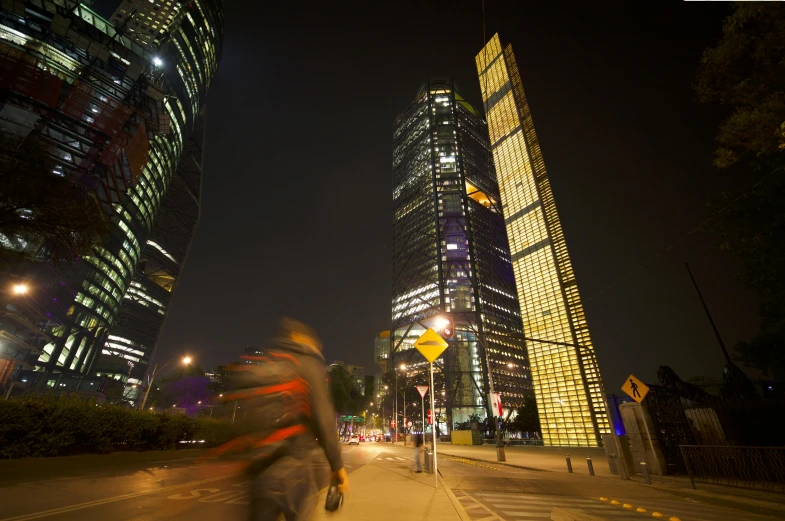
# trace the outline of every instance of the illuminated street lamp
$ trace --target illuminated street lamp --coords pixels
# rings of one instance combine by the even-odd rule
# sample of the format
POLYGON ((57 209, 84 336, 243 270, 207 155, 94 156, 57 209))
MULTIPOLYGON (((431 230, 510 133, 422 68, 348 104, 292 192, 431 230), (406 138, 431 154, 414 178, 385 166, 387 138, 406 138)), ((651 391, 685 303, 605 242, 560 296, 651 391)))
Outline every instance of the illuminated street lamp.
MULTIPOLYGON (((149 393, 159 368, 158 364, 156 364, 153 371, 146 391, 143 399, 140 406, 140 409, 144 409, 149 393)), ((180 360, 185 365, 189 365, 192 359, 188 356, 186 356, 180 360)), ((160 366, 160 369, 162 369, 174 362, 178 361, 178 359, 173 359, 160 366)))
POLYGON ((13 285, 13 293, 16 295, 23 295, 27 293, 29 289, 29 288, 26 284, 22 283, 18 284, 13 285))

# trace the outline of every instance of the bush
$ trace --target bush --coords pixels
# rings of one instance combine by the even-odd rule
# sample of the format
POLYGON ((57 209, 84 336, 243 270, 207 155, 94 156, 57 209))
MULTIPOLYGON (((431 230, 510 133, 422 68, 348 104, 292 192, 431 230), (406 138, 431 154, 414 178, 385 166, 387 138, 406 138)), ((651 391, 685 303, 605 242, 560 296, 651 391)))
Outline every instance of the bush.
POLYGON ((239 431, 235 425, 206 418, 195 419, 185 415, 155 414, 113 405, 101 404, 75 399, 48 397, 34 397, 0 401, 0 459, 27 457, 56 456, 84 453, 104 453, 116 450, 162 450, 178 448, 182 441, 205 440, 198 447, 219 445, 235 437, 239 431))

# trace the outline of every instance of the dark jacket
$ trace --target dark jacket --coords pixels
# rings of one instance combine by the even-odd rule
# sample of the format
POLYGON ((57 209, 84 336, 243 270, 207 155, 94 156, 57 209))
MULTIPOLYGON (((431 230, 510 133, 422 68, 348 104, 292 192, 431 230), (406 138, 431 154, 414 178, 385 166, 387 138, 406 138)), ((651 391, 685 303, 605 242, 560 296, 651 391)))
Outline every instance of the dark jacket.
POLYGON ((326 365, 323 355, 306 345, 294 342, 288 339, 275 339, 269 350, 272 353, 291 354, 298 363, 298 375, 308 383, 310 388, 311 416, 309 424, 311 434, 317 438, 319 444, 323 449, 332 471, 337 471, 343 467, 341 450, 336 431, 336 415, 326 380, 326 365))

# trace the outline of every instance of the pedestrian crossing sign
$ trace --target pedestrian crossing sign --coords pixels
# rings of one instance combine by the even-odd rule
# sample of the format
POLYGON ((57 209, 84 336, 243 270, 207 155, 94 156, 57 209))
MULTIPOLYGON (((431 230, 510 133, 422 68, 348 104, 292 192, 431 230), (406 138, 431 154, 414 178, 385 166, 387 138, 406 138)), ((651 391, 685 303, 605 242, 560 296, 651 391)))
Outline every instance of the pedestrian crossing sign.
POLYGON ((649 387, 633 375, 631 373, 621 388, 624 392, 637 402, 641 403, 646 396, 650 389, 649 387))

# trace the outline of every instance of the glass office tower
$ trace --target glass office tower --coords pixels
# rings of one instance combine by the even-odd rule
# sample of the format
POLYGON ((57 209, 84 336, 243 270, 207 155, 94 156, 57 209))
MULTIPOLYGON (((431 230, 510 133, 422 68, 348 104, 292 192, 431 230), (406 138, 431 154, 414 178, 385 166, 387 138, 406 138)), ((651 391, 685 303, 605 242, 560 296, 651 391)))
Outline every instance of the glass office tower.
MULTIPOLYGON (((223 37, 223 9, 222 0, 194 0, 178 3, 177 15, 153 42, 142 42, 107 21, 81 3, 64 0, 41 0, 27 4, 12 2, 0 9, 0 89, 4 93, 0 124, 19 139, 38 139, 47 146, 56 164, 53 174, 67 178, 102 205, 111 232, 90 255, 60 263, 30 262, 18 274, 31 284, 31 297, 38 311, 36 324, 49 340, 30 362, 48 375, 46 385, 58 385, 53 374, 88 375, 94 373, 124 299, 130 295, 154 304, 155 297, 142 285, 135 285, 135 273, 151 254, 143 252, 155 247, 156 225, 168 193, 178 182, 176 173, 217 69, 223 37)), ((150 355, 143 349, 117 341, 111 354, 133 364, 150 355)), ((29 256, 46 262, 46 251, 24 247, 29 256)), ((128 379, 126 366, 121 379, 128 379)))
POLYGON ((396 119, 393 136, 393 278, 391 347, 394 369, 406 364, 405 373, 412 378, 427 365, 412 344, 429 327, 439 330, 445 318, 454 320, 455 335, 449 339, 450 346, 437 364, 446 394, 440 399, 446 419, 442 428, 450 428, 474 414, 486 416, 488 391, 501 392, 505 405, 518 406, 531 388, 526 351, 521 338, 521 321, 493 163, 488 142, 486 125, 478 113, 461 95, 451 79, 434 79, 422 84, 412 104, 396 119))
POLYGON ((498 34, 493 37, 476 57, 476 61, 498 180, 523 323, 531 365, 531 371, 545 445, 598 446, 604 433, 610 433, 610 427, 601 391, 602 383, 584 312, 529 108, 511 45, 502 48, 498 34))

